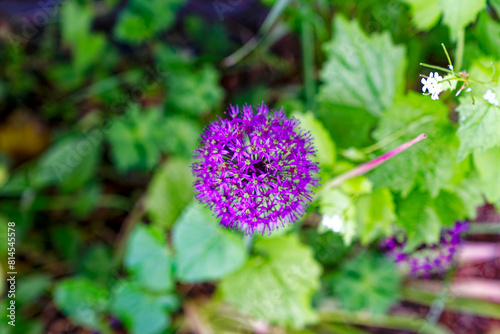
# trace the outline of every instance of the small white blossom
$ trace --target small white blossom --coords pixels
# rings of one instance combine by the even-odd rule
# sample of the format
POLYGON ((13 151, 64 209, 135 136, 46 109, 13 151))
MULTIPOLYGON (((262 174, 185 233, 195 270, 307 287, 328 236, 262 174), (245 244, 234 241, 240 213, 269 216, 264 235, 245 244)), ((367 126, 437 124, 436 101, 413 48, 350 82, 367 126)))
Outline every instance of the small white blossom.
POLYGON ((470 87, 468 88, 467 88, 466 92, 471 92, 472 89, 470 87))
POLYGON ((323 225, 330 229, 334 232, 339 232, 341 231, 344 224, 341 218, 338 214, 336 214, 332 216, 323 215, 323 217, 321 223, 323 225))
POLYGON ((439 99, 439 95, 443 90, 443 84, 438 82, 444 79, 436 72, 432 73, 431 71, 428 78, 422 78, 421 81, 422 85, 423 83, 422 91, 424 94, 427 90, 433 100, 435 100, 439 99))
POLYGON ((450 65, 448 66, 451 71, 453 71, 454 68, 453 65, 450 65))
POLYGON ((488 89, 484 95, 483 94, 483 99, 490 103, 491 104, 497 106, 499 106, 499 102, 496 98, 496 94, 491 91, 493 90, 488 89))

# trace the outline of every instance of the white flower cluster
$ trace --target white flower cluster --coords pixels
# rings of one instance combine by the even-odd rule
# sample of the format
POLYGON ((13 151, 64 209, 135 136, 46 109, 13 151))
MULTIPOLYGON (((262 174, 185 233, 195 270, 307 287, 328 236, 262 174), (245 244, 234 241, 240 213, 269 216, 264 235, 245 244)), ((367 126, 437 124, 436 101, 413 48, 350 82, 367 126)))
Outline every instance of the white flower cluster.
POLYGON ((338 214, 336 214, 332 216, 323 215, 322 219, 321 224, 325 226, 334 232, 341 232, 344 224, 341 218, 338 214))
POLYGON ((491 104, 497 106, 499 106, 499 102, 496 98, 496 94, 489 89, 488 89, 484 95, 483 94, 483 99, 490 103, 491 104))
POLYGON ((439 95, 443 90, 443 84, 438 82, 444 79, 436 72, 432 73, 431 71, 428 78, 422 78, 421 81, 422 85, 423 83, 422 91, 424 94, 427 90, 433 100, 435 100, 439 99, 439 95))

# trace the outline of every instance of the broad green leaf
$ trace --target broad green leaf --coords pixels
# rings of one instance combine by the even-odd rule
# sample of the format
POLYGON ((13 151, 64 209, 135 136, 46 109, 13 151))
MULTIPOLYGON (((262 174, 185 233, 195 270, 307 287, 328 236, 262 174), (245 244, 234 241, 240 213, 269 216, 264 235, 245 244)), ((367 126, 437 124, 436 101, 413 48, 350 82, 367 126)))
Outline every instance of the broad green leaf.
POLYGON ((165 133, 168 134, 168 140, 164 141, 165 150, 170 153, 189 159, 192 158, 193 153, 198 145, 199 135, 203 129, 195 122, 185 117, 179 116, 175 116, 173 117, 168 117, 165 121, 165 133))
POLYGON ((317 112, 318 118, 329 132, 336 146, 340 148, 359 147, 363 147, 371 144, 370 134, 376 124, 377 118, 362 108, 355 108, 336 105, 327 101, 320 101, 317 112))
POLYGON ((146 203, 147 212, 154 225, 167 227, 173 224, 184 208, 193 198, 192 186, 194 179, 191 173, 190 165, 187 161, 179 159, 169 159, 154 175, 147 192, 146 203))
POLYGON ((165 134, 161 125, 164 121, 160 110, 155 109, 151 109, 141 112, 139 105, 133 105, 127 111, 124 117, 116 118, 112 124, 112 126, 107 133, 108 140, 110 141, 112 157, 119 172, 125 172, 133 169, 146 170, 150 170, 158 163, 165 138, 165 134))
POLYGON ((172 274, 172 262, 165 238, 164 236, 152 228, 144 225, 138 225, 130 236, 124 260, 124 264, 128 271, 134 275, 137 282, 147 289, 157 292, 164 292, 172 289, 174 285, 172 274))
POLYGON ((442 228, 452 226, 456 221, 465 219, 469 213, 461 197, 449 191, 443 190, 436 198, 432 198, 428 193, 414 191, 408 197, 401 199, 397 202, 397 220, 395 224, 399 226, 405 230, 408 237, 408 241, 405 250, 410 251, 416 248, 422 244, 434 244, 439 242, 440 233, 442 228))
POLYGON ((287 325, 297 328, 303 327, 307 324, 316 322, 318 317, 311 305, 311 296, 319 287, 319 276, 321 272, 321 268, 313 258, 311 249, 300 243, 295 234, 281 237, 268 239, 262 238, 255 241, 254 248, 256 255, 249 259, 244 267, 221 280, 219 287, 224 299, 242 311, 258 319, 262 319, 283 326, 287 325))
POLYGON ((391 192, 387 188, 375 189, 371 194, 362 196, 356 201, 357 223, 362 244, 367 244, 380 237, 391 235, 391 225, 396 221, 397 217, 395 213, 395 208, 391 192))
POLYGON ((114 36, 120 40, 132 43, 140 43, 152 37, 156 33, 171 26, 174 22, 177 11, 185 0, 131 0, 120 15, 114 29, 114 36))
POLYGON ((481 188, 489 202, 494 203, 500 201, 500 147, 497 147, 488 149, 484 152, 475 152, 473 156, 474 158, 474 164, 479 176, 481 188))
POLYGON ((412 16, 412 23, 417 29, 427 31, 434 27, 438 22, 440 18, 442 13, 439 4, 439 0, 402 0, 402 2, 408 4, 411 10, 412 16))
POLYGON ((471 220, 475 219, 477 215, 477 208, 484 204, 484 200, 482 191, 481 187, 477 187, 480 183, 479 177, 474 173, 469 176, 458 184, 451 186, 449 190, 457 195, 461 200, 467 213, 466 214, 467 218, 471 220))
POLYGON ((456 156, 458 148, 458 142, 455 135, 455 128, 448 120, 448 109, 444 104, 417 93, 412 93, 397 100, 392 108, 387 111, 382 115, 379 126, 374 132, 374 136, 378 141, 383 140, 398 132, 405 133, 383 149, 387 152, 422 133, 426 133, 428 138, 379 166, 369 174, 376 187, 381 188, 387 187, 394 191, 401 192, 404 197, 415 188, 430 192, 433 197, 437 196, 440 190, 449 183, 453 176, 456 168, 456 156))
POLYGON ((460 99, 460 104, 457 109, 459 116, 459 127, 457 133, 460 140, 460 147, 458 159, 462 160, 473 152, 484 152, 490 148, 500 145, 500 108, 487 102, 481 98, 476 100, 474 105, 467 96, 460 99))
POLYGON ((341 235, 332 231, 328 231, 325 233, 320 233, 315 229, 306 229, 303 234, 302 240, 313 249, 315 258, 321 263, 328 265, 334 265, 341 261, 351 248, 351 247, 346 246, 341 235))
POLYGON ((52 283, 52 279, 48 274, 41 273, 37 274, 34 274, 24 277, 19 280, 17 289, 16 294, 16 301, 24 305, 31 303, 38 298, 48 290, 52 283))
POLYGON ((102 34, 91 33, 91 26, 93 18, 93 12, 90 5, 83 6, 75 2, 67 2, 62 5, 61 12, 61 29, 63 41, 67 44, 71 46, 73 53, 75 67, 80 70, 84 70, 102 55, 106 42, 106 37, 102 34))
POLYGON ((119 281, 113 290, 112 295, 111 310, 125 325, 128 330, 133 334, 158 334, 163 333, 170 325, 171 321, 168 312, 174 310, 176 306, 175 298, 170 295, 166 295, 150 294, 140 288, 136 282, 119 281))
POLYGON ((214 67, 207 65, 200 70, 194 71, 191 69, 187 71, 172 72, 167 78, 167 83, 169 98, 166 103, 167 108, 194 115, 199 115, 218 107, 224 96, 224 92, 219 84, 219 74, 214 67))
POLYGON ((32 177, 32 181, 31 185, 35 187, 43 187, 56 184, 61 189, 68 192, 76 190, 82 187, 94 176, 97 165, 99 161, 101 142, 100 138, 92 137, 81 136, 66 138, 59 141, 55 144, 42 156, 32 177))
POLYGON ((83 6, 76 2, 71 1, 65 2, 61 5, 61 13, 60 18, 62 38, 65 43, 72 44, 90 31, 92 20, 92 8, 89 6, 83 6))
POLYGON ((393 261, 379 254, 373 254, 369 252, 365 252, 359 256, 344 263, 339 272, 330 282, 343 307, 348 310, 355 311, 365 310, 375 314, 384 314, 391 305, 397 302, 401 282, 401 278, 393 261))
POLYGON ((491 17, 487 12, 482 12, 479 16, 478 23, 476 26, 474 35, 477 37, 479 44, 486 53, 490 55, 496 59, 500 59, 500 23, 496 20, 491 17))
POLYGON ((397 204, 397 219, 396 224, 403 228, 406 232, 408 239, 406 246, 406 251, 411 251, 424 243, 429 244, 433 244, 438 243, 441 229, 441 222, 438 214, 433 206, 433 202, 428 194, 419 192, 414 192, 404 199, 401 199, 397 204))
POLYGON ((128 42, 133 43, 139 43, 143 41, 148 39, 154 35, 155 30, 152 22, 145 18, 139 13, 137 13, 131 10, 125 10, 119 17, 118 23, 116 25, 114 29, 114 35, 117 39, 128 42))
POLYGON ((315 118, 312 112, 303 113, 295 112, 291 115, 300 121, 300 128, 305 131, 310 131, 313 138, 314 146, 317 151, 314 159, 318 162, 320 166, 324 166, 333 167, 336 159, 336 153, 335 146, 328 132, 324 127, 322 123, 315 118))
POLYGON ((443 13, 443 23, 449 27, 452 39, 456 39, 459 31, 463 29, 476 20, 478 13, 486 7, 486 0, 476 0, 472 1, 466 0, 439 0, 439 4, 443 13))
POLYGON ((101 321, 104 321, 104 313, 108 307, 109 299, 108 290, 97 285, 93 282, 84 278, 70 278, 61 281, 55 286, 54 295, 54 301, 58 308, 62 310, 71 320, 80 325, 94 329, 99 329, 101 321))
POLYGON ((241 238, 230 231, 223 229, 212 215, 208 209, 204 209, 200 204, 193 202, 185 211, 176 222, 173 228, 173 243, 176 253, 176 275, 182 282, 198 282, 214 280, 221 278, 233 272, 238 269, 245 263, 246 257, 246 251, 241 238))
POLYGON ((368 36, 361 30, 357 22, 349 22, 340 15, 336 15, 334 22, 334 39, 325 45, 325 52, 327 56, 327 60, 321 72, 321 77, 324 82, 320 91, 320 98, 333 104, 338 105, 362 108, 377 116, 390 107, 397 92, 401 92, 404 87, 405 49, 401 46, 394 46, 388 33, 368 36))

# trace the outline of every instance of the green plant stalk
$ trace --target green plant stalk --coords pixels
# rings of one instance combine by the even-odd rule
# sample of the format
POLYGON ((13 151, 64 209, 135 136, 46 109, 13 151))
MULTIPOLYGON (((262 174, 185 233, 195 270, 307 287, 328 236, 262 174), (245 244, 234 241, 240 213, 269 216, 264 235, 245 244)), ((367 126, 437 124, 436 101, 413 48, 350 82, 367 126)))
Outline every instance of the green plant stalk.
POLYGON ((470 235, 487 234, 500 234, 500 223, 474 222, 476 223, 469 223, 469 228, 467 232, 466 233, 470 235))
MULTIPOLYGON (((450 297, 445 302, 445 308, 450 311, 455 311, 467 313, 483 317, 496 319, 500 320, 500 305, 498 304, 481 300, 469 298, 456 298, 450 297)), ((439 296, 430 292, 414 288, 402 288, 402 298, 405 300, 424 305, 431 305, 439 296)))
POLYGON ((272 27, 281 15, 291 0, 278 0, 273 6, 270 11, 256 35, 240 48, 230 55, 223 60, 223 66, 230 67, 241 61, 245 57, 258 47, 259 45, 266 37, 270 32, 272 27))
POLYGON ((310 23, 302 19, 301 28, 301 34, 302 56, 304 77, 304 81, 306 96, 307 106, 307 110, 314 110, 315 100, 314 102, 316 87, 315 88, 314 67, 314 34, 310 23))
POLYGON ((433 116, 425 116, 417 121, 412 123, 405 127, 395 132, 389 136, 374 144, 360 150, 362 153, 367 154, 371 153, 391 143, 399 138, 409 131, 415 129, 420 126, 429 122, 433 121, 435 117, 433 116))
POLYGON ((321 311, 320 314, 320 318, 321 322, 346 323, 355 325, 370 326, 398 330, 404 330, 413 331, 424 334, 449 334, 450 332, 441 326, 428 324, 424 319, 414 318, 408 316, 386 315, 372 315, 367 313, 351 312, 343 310, 321 311))
POLYGON ((428 64, 424 63, 420 63, 419 65, 429 68, 445 72, 451 74, 453 74, 453 71, 450 70, 442 67, 428 64))
POLYGON ((456 71, 460 71, 461 67, 462 67, 464 50, 465 36, 465 30, 461 29, 458 33, 457 39, 457 43, 455 55, 455 65, 454 67, 458 70, 456 71))
MULTIPOLYGON (((443 49, 447 58, 448 62, 449 65, 452 66, 451 58, 450 57, 446 47, 444 44, 445 43, 441 43, 443 49)), ((453 68, 452 71, 454 71, 453 68)))
POLYGON ((358 166, 332 179, 326 183, 322 189, 318 194, 319 195, 332 188, 338 187, 344 182, 348 180, 357 176, 365 174, 370 171, 377 167, 383 163, 419 142, 428 137, 423 133, 411 140, 380 156, 375 159, 358 166))

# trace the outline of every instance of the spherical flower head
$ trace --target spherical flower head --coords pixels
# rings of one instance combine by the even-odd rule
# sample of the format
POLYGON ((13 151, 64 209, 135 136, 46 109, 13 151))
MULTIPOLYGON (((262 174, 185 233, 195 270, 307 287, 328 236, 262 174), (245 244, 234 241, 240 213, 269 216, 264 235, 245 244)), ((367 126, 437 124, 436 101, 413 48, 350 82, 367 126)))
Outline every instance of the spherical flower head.
POLYGON ((256 233, 268 234, 275 229, 297 221, 305 211, 305 206, 312 198, 312 188, 318 184, 317 174, 319 170, 317 163, 310 161, 315 152, 310 134, 299 128, 299 121, 294 118, 287 119, 283 110, 270 110, 265 104, 255 108, 246 105, 241 108, 231 106, 229 112, 231 119, 219 119, 211 123, 202 134, 201 147, 196 151, 192 168, 196 180, 194 184, 197 200, 208 205, 219 219, 222 226, 241 231, 249 235, 256 233))
POLYGON ((461 241, 461 236, 468 228, 468 222, 456 222, 453 228, 442 230, 439 244, 431 245, 422 245, 411 253, 404 253, 406 242, 405 238, 400 236, 386 239, 382 241, 380 245, 381 249, 392 256, 398 265, 409 272, 411 276, 417 277, 419 276, 428 277, 434 274, 439 274, 445 272, 451 264, 453 257, 456 252, 457 248, 461 241))

